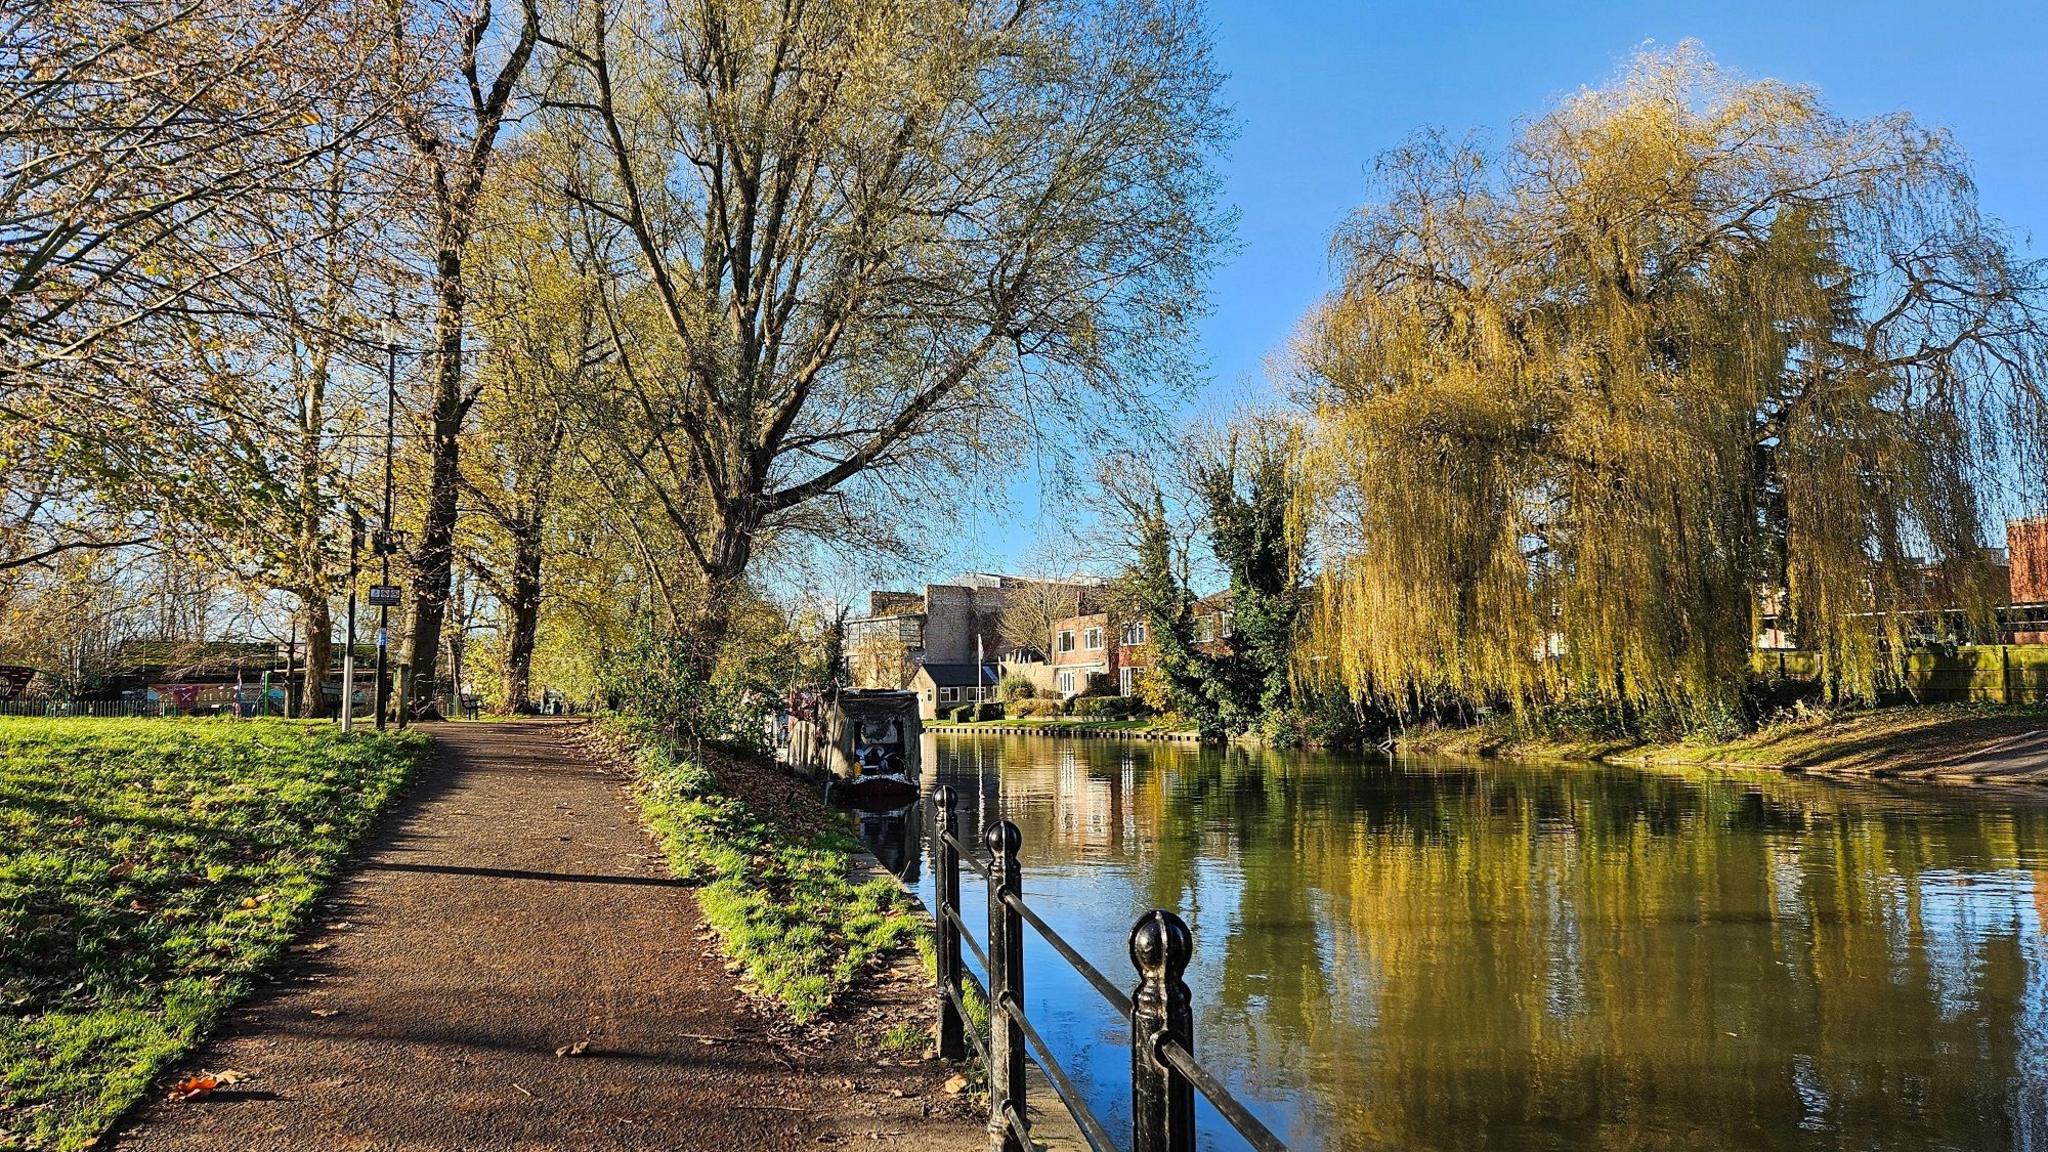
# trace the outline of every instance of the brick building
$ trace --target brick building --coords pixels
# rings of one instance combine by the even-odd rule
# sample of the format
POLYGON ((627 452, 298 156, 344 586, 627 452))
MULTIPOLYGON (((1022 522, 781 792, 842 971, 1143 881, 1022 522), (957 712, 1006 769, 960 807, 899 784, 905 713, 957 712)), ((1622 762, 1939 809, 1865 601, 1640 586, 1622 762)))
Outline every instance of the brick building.
POLYGON ((1077 597, 1094 590, 1095 583, 1052 581, 994 573, 969 573, 950 583, 926 585, 922 592, 872 591, 868 616, 846 621, 846 649, 851 681, 856 688, 909 688, 924 664, 973 665, 978 660, 994 661, 1005 649, 1001 624, 1012 595, 1049 586, 1067 589, 1077 597))
POLYGON ((2006 526, 2009 575, 2010 603, 2014 605, 2033 605, 2048 604, 2048 516, 2009 521, 2006 526))

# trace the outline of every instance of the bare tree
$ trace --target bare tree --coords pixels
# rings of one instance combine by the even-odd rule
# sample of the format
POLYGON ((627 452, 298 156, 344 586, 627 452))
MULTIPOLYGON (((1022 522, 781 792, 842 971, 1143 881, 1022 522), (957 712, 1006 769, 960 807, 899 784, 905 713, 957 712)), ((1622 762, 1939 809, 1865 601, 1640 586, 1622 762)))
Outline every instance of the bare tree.
POLYGON ((194 306, 257 254, 212 226, 221 213, 249 195, 278 187, 337 139, 333 132, 313 140, 301 129, 317 104, 361 59, 320 54, 328 28, 349 18, 347 4, 326 0, 252 6, 229 0, 184 0, 149 6, 106 0, 27 0, 0 14, 0 404, 14 417, 13 401, 24 388, 76 386, 76 371, 90 358, 114 355, 106 340, 168 310, 194 306))
POLYGON ((452 576, 460 478, 460 439, 479 390, 465 378, 464 351, 468 295, 464 262, 473 236, 479 202, 511 108, 540 35, 541 17, 537 0, 519 0, 516 26, 509 40, 492 41, 495 6, 491 0, 478 0, 473 7, 409 4, 407 0, 388 0, 392 75, 399 120, 415 152, 429 207, 428 242, 432 254, 435 315, 431 347, 432 381, 428 413, 429 478, 423 526, 412 556, 416 583, 406 645, 413 680, 406 690, 417 701, 431 700, 452 576), (499 47, 494 67, 486 58, 495 42, 499 47))
POLYGON ((1207 159, 1227 129, 1196 10, 1173 0, 974 0, 914 10, 842 0, 772 7, 721 0, 649 9, 620 0, 585 0, 570 30, 551 40, 559 67, 548 92, 552 107, 595 139, 593 157, 564 169, 567 196, 617 240, 605 254, 626 271, 606 300, 619 365, 600 429, 618 466, 636 472, 685 546, 697 595, 690 627, 704 660, 725 633, 724 610, 761 544, 782 532, 831 537, 890 516, 892 487, 932 473, 960 476, 1058 422, 1112 401, 1127 418, 1190 374, 1181 342, 1199 309, 1208 256, 1221 229, 1207 159))

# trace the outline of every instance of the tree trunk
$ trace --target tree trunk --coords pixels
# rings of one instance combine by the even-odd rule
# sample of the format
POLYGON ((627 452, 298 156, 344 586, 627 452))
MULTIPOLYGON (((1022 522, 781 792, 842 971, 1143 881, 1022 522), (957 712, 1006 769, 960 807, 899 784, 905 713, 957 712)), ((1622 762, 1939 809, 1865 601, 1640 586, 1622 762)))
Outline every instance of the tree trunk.
POLYGON ((322 592, 301 597, 304 643, 300 653, 302 677, 299 690, 297 713, 304 718, 325 718, 330 712, 321 687, 334 652, 331 606, 326 594, 322 592))
POLYGON ((432 702, 443 627, 452 582, 454 533, 458 508, 460 434, 469 407, 461 388, 465 304, 460 250, 452 246, 443 248, 437 260, 436 376, 431 422, 429 491, 423 526, 414 559, 416 585, 406 650, 411 670, 408 690, 414 703, 432 702))
POLYGON ((542 596, 542 562, 541 533, 536 526, 520 533, 516 540, 508 610, 510 615, 507 652, 504 674, 504 708, 515 713, 532 712, 531 685, 531 668, 542 596))
POLYGON ((737 513, 728 513, 725 523, 719 530, 707 555, 703 573, 702 601, 697 607, 689 636, 691 660, 699 677, 708 680, 729 631, 734 597, 744 580, 751 553, 755 525, 737 513))

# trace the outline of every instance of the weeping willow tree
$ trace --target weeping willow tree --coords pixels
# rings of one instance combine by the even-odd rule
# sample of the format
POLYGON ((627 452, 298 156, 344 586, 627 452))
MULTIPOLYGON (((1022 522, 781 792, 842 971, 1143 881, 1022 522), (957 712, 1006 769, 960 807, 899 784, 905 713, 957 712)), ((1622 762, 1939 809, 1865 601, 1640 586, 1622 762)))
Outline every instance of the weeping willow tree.
POLYGON ((1312 411, 1308 503, 1328 559, 1303 650, 1304 668, 1366 694, 1435 691, 1526 704, 1571 697, 1630 706, 1694 707, 1725 700, 1746 675, 1760 599, 1782 599, 1795 637, 1819 653, 1836 692, 1857 695, 1880 685, 1918 613, 1938 603, 1962 604, 1981 626, 1994 596, 1980 539, 1991 509, 2048 475, 2043 469, 2044 278, 1978 210, 1965 159, 1951 140, 1901 114, 1857 122, 1831 114, 1812 89, 1737 77, 1687 46, 1638 56, 1611 86, 1582 92, 1524 126, 1499 154, 1424 136, 1382 159, 1383 199, 1355 214, 1334 243, 1342 284, 1305 324, 1299 347, 1303 400, 1312 411))

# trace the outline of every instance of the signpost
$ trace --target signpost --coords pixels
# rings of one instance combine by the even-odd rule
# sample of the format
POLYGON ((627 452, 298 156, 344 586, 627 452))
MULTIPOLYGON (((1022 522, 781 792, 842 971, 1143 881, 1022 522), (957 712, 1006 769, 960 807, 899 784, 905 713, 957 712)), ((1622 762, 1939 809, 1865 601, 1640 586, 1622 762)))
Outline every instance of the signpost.
POLYGON ((368 603, 373 606, 384 607, 400 606, 402 599, 402 589, 399 585, 385 584, 375 584, 368 589, 368 603))

